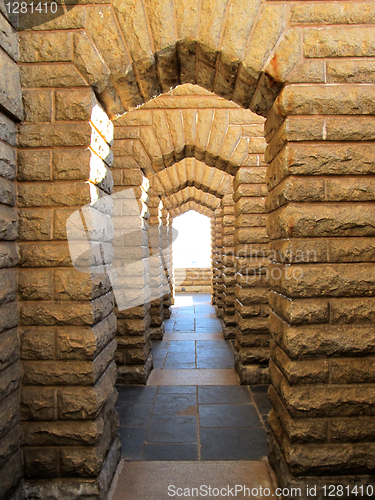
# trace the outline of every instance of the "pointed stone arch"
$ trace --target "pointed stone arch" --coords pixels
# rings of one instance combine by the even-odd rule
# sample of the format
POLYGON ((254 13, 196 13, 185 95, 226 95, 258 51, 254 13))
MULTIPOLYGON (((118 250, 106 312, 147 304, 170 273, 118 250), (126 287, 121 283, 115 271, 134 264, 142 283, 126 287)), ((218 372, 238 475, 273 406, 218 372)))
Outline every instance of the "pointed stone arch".
POLYGON ((163 199, 163 203, 165 207, 169 210, 180 206, 185 204, 190 201, 194 201, 198 204, 209 209, 214 210, 220 205, 221 199, 212 194, 206 192, 202 190, 195 187, 187 187, 174 194, 167 196, 163 199))
POLYGON ((189 186, 193 186, 197 188, 221 198, 232 189, 233 181, 233 177, 213 167, 209 167, 203 163, 193 158, 186 158, 163 170, 154 175, 150 180, 152 186, 156 193, 163 199, 164 196, 168 196, 177 192, 189 186))
MULTIPOLYGON (((68 62, 74 68, 60 68, 60 73, 81 85, 91 85, 110 116, 117 116, 183 83, 197 84, 258 113, 265 115, 270 108, 284 81, 302 59, 301 34, 299 30, 289 26, 287 22, 287 5, 256 0, 245 4, 239 0, 205 0, 200 4, 195 0, 187 7, 183 1, 169 0, 161 5, 156 0, 148 0, 144 3, 117 0, 110 5, 92 5, 85 8, 78 6, 70 11, 64 20, 64 30, 76 30, 72 33, 62 30, 60 36, 50 34, 50 44, 59 44, 59 61, 68 62), (280 57, 280 53, 288 52, 288 57, 280 57), (215 23, 209 20, 215 15, 215 23)), ((51 53, 38 45, 38 34, 24 31, 21 35, 21 62, 38 62, 44 59, 51 61, 51 53)), ((39 26, 38 30, 52 30, 61 28, 58 20, 39 26)), ((27 78, 30 78, 30 70, 26 69, 27 78)))
MULTIPOLYGON (((235 107, 226 107, 225 102, 219 101, 212 95, 201 96, 197 103, 203 108, 189 108, 189 100, 173 96, 166 102, 164 97, 154 99, 152 109, 139 109, 127 113, 114 122, 115 140, 113 150, 116 164, 129 162, 129 156, 133 158, 146 176, 150 177, 186 158, 195 158, 210 167, 214 167, 233 176, 241 166, 253 165, 255 161, 261 162, 266 145, 263 128, 264 119, 248 110, 235 107), (163 109, 168 105, 170 109, 163 109), (181 109, 175 108, 180 105, 181 109)), ((199 87, 189 86, 189 93, 199 91, 199 87)))
POLYGON ((213 214, 213 210, 196 202, 195 200, 191 200, 178 206, 170 208, 169 212, 172 218, 176 218, 191 210, 211 218, 213 214))

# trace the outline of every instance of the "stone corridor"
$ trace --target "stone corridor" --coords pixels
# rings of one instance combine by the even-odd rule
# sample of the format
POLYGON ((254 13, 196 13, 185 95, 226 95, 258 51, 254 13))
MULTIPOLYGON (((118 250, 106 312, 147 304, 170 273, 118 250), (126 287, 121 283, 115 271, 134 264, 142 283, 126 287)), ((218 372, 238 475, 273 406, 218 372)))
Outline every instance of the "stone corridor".
POLYGON ((254 487, 258 485, 273 487, 269 467, 266 461, 267 449, 267 415, 271 408, 267 393, 268 385, 240 386, 238 377, 233 377, 234 354, 235 350, 230 340, 225 341, 222 335, 222 321, 216 319, 215 309, 211 304, 211 294, 176 294, 170 319, 165 321, 164 341, 153 341, 154 369, 146 386, 119 386, 119 396, 116 408, 119 414, 122 449, 122 460, 111 498, 124 500, 167 499, 167 487, 173 480, 199 486, 197 478, 204 484, 209 480, 212 484, 221 485, 224 476, 231 485, 242 483, 254 487), (150 461, 151 465, 138 466, 136 475, 131 482, 131 490, 124 495, 120 485, 123 480, 127 484, 127 477, 137 461, 150 461), (145 481, 145 475, 150 476, 160 465, 163 469, 161 481, 145 481), (193 469, 195 478, 188 479, 189 468, 194 461, 203 461, 207 464, 193 469), (163 385, 155 385, 161 379, 153 374, 161 369, 168 375, 163 380, 163 385), (177 376, 185 385, 174 385, 177 376), (241 468, 239 461, 247 464, 246 469, 241 468), (214 381, 220 370, 222 378, 214 381), (191 376, 194 382, 191 386, 191 376))
MULTIPOLYGON (((268 421, 267 457, 280 487, 302 487, 301 500, 308 500, 306 485, 316 485, 322 500, 324 484, 352 491, 361 484, 368 497, 375 488, 375 153, 375 2, 371 0, 75 0, 43 3, 48 12, 12 12, 20 2, 0 2, 0 500, 106 500, 122 455, 116 385, 144 386, 152 401, 139 441, 162 438, 153 433, 152 419, 162 419, 161 408, 172 412, 166 387, 198 388, 184 397, 198 413, 181 416, 190 421, 203 414, 194 442, 184 444, 204 450, 204 434, 219 432, 203 411, 212 404, 217 412, 227 403, 203 403, 204 391, 247 391, 256 411, 261 393, 252 387, 269 385, 270 411, 268 421), (186 318, 178 306, 173 311, 173 220, 191 209, 210 218, 212 305, 193 305, 186 318), (219 342, 229 347, 205 349, 205 342, 219 342), (187 343, 183 354, 176 351, 177 342, 187 343), (217 353, 213 362, 207 351, 217 353)), ((146 442, 126 471, 125 491, 139 467, 155 463, 144 458, 169 443, 146 442)), ((191 475, 208 462, 204 459, 188 461, 191 475)))
POLYGON ((153 341, 154 367, 147 386, 135 386, 119 387, 119 397, 117 405, 120 421, 120 432, 122 443, 122 457, 126 460, 260 460, 267 456, 266 419, 271 407, 267 394, 268 386, 240 386, 237 378, 233 377, 234 351, 230 341, 225 341, 221 332, 221 321, 214 318, 214 307, 209 303, 211 296, 206 294, 194 295, 181 294, 176 296, 170 319, 166 321, 166 333, 163 341, 153 341), (159 385, 160 378, 156 373, 159 369, 164 371, 163 385, 159 385), (176 377, 183 381, 184 385, 174 385, 176 377), (192 374, 192 370, 204 370, 199 380, 200 373, 192 374), (213 380, 216 374, 221 376, 217 381, 213 380), (217 385, 223 382, 226 375, 226 385, 217 385))

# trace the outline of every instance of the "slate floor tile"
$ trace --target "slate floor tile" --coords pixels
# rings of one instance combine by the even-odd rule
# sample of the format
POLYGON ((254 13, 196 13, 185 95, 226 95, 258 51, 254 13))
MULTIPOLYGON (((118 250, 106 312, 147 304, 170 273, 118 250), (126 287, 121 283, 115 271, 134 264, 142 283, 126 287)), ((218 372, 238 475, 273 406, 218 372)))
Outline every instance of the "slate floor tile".
POLYGON ((158 394, 156 400, 153 412, 154 415, 159 414, 176 414, 185 411, 189 408, 194 407, 196 412, 196 394, 158 394))
POLYGON ((219 428, 203 428, 200 430, 201 452, 201 460, 260 460, 267 455, 267 444, 266 433, 264 429, 257 429, 255 433, 253 428, 219 428))
POLYGON ((195 353, 195 342, 193 341, 170 341, 168 352, 171 353, 190 352, 195 353))
POLYGON ((147 433, 147 428, 121 427, 120 426, 121 449, 121 455, 123 459, 130 460, 140 460, 144 443, 147 433))
POLYGON ((204 350, 221 349, 225 350, 230 349, 230 347, 226 341, 220 340, 197 340, 196 345, 197 351, 200 350, 204 350))
POLYGON ((226 349, 216 349, 218 348, 207 349, 197 348, 197 356, 201 358, 212 358, 225 357, 234 360, 234 354, 231 348, 229 347, 226 349))
POLYGON ((195 416, 184 416, 162 415, 156 415, 152 417, 147 439, 147 443, 197 443, 197 425, 195 416))
POLYGON ((195 444, 152 444, 146 443, 144 449, 143 456, 143 460, 153 460, 157 461, 161 460, 170 461, 178 461, 197 460, 198 456, 198 446, 195 444))
POLYGON ((249 404, 234 405, 232 404, 201 404, 199 407, 199 418, 201 427, 261 427, 262 424, 254 406, 249 404))
POLYGON ((188 394, 186 393, 192 394, 196 394, 197 390, 197 386, 160 386, 158 389, 158 394, 188 394))
POLYGON ((200 369, 226 369, 233 368, 234 364, 234 358, 230 359, 222 357, 218 358, 197 358, 197 368, 200 369))
POLYGON ((147 427, 151 418, 152 406, 154 406, 150 404, 132 403, 117 405, 117 409, 119 414, 120 421, 122 426, 126 426, 147 427))
POLYGON ((253 394, 254 399, 259 411, 262 415, 266 415, 269 413, 272 408, 272 406, 268 396, 268 394, 263 393, 259 393, 257 394, 253 394))
POLYGON ((195 352, 179 352, 175 353, 168 353, 166 360, 166 362, 171 363, 194 363, 195 361, 195 352))
POLYGON ((118 402, 135 403, 153 403, 156 396, 157 389, 156 387, 140 386, 118 386, 119 395, 118 402))
POLYGON ((165 357, 161 358, 155 358, 154 356, 153 364, 153 368, 156 369, 161 369, 163 366, 165 359, 165 357))
POLYGON ((250 392, 247 387, 241 386, 203 386, 198 388, 198 404, 246 404, 251 402, 250 392))
POLYGON ((177 363, 179 362, 174 363, 172 362, 166 361, 163 368, 166 370, 189 370, 197 368, 195 363, 177 363))

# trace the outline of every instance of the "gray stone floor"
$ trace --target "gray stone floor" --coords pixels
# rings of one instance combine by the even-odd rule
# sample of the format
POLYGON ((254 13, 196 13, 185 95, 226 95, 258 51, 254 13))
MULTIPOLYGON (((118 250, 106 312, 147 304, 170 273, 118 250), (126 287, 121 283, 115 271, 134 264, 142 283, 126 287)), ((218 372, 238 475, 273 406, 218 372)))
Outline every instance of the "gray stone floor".
POLYGON ((231 343, 223 339, 221 321, 216 318, 213 307, 210 303, 210 295, 190 295, 180 294, 176 299, 171 318, 166 321, 166 333, 163 341, 153 342, 154 368, 147 386, 119 387, 119 397, 117 407, 119 412, 123 460, 130 461, 208 461, 260 460, 266 456, 266 417, 270 409, 266 386, 239 386, 238 380, 233 369, 234 349, 231 343))

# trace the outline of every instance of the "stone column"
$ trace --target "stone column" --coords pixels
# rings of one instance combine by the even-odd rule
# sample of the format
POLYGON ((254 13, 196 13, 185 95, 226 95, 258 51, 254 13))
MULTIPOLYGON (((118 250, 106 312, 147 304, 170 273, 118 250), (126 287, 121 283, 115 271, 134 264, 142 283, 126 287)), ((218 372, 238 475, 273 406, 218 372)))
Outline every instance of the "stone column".
POLYGON ((19 342, 17 329, 18 313, 16 300, 17 286, 16 267, 19 257, 16 241, 18 230, 17 225, 15 180, 16 176, 16 125, 23 117, 23 110, 18 68, 16 62, 18 58, 17 36, 6 19, 2 17, 0 60, 1 73, 0 82, 0 221, 0 499, 11 498, 18 498, 22 467, 20 415, 20 386, 22 375, 19 359, 20 355, 19 342))
POLYGON ((212 287, 212 304, 216 306, 217 298, 216 275, 216 240, 215 219, 215 215, 214 212, 210 220, 211 230, 211 265, 212 287))
MULTIPOLYGON (((149 182, 133 158, 133 143, 127 127, 115 127, 114 160, 113 176, 114 180, 114 191, 118 196, 120 192, 133 193, 139 208, 133 211, 126 207, 126 213, 119 215, 119 234, 124 224, 124 236, 115 237, 114 247, 115 257, 120 261, 115 267, 122 270, 118 280, 122 280, 123 287, 121 292, 127 301, 126 307, 120 309, 116 306, 115 311, 117 318, 117 330, 116 339, 118 345, 115 358, 118 368, 117 382, 123 384, 145 384, 152 368, 153 360, 151 352, 151 332, 150 328, 151 318, 150 313, 149 260, 148 224, 149 214, 147 205, 148 199, 149 182)), ((120 286, 120 281, 115 286, 120 286)))
POLYGON ((243 384, 264 384, 269 382, 268 362, 269 358, 269 333, 267 325, 268 309, 267 251, 267 246, 265 198, 266 194, 265 176, 266 168, 262 166, 240 167, 234 179, 234 189, 235 213, 236 219, 235 223, 236 283, 236 345, 238 352, 235 363, 235 367, 243 384))
MULTIPOLYGON (((112 124, 98 104, 91 88, 51 89, 24 89, 25 121, 18 130, 18 194, 20 255, 19 284, 21 357, 23 365, 23 379, 21 399, 24 469, 27 492, 30 497, 75 499, 83 495, 97 500, 105 498, 120 456, 120 443, 118 435, 118 417, 114 407, 118 396, 114 386, 116 378, 115 351, 116 318, 113 312, 114 299, 110 281, 101 264, 111 262, 113 227, 111 219, 111 203, 104 201, 111 193, 113 181, 109 168, 112 163, 111 145, 113 138, 112 124), (76 217, 74 225, 70 227, 70 244, 75 243, 82 231, 101 249, 99 254, 89 252, 80 255, 81 269, 73 268, 67 237, 67 221, 70 216, 76 217)), ((27 85, 37 87, 37 83, 27 79, 27 85)))
POLYGON ((150 189, 148 205, 150 214, 148 235, 149 233, 150 263, 150 286, 152 297, 156 297, 151 302, 151 306, 150 310, 151 320, 150 326, 151 332, 151 339, 156 340, 162 340, 165 331, 163 311, 164 307, 163 305, 166 280, 164 278, 164 269, 162 255, 162 238, 161 201, 154 191, 150 189))
MULTIPOLYGON (((273 407, 270 417, 270 459, 281 487, 301 487, 306 499, 306 484, 313 485, 321 492, 324 485, 340 485, 346 498, 347 487, 354 498, 353 488, 365 487, 373 483, 375 468, 374 456, 375 442, 374 424, 375 390, 374 337, 375 290, 374 163, 373 140, 374 117, 366 115, 375 113, 375 85, 337 85, 287 85, 275 103, 266 122, 267 151, 266 160, 269 164, 267 179, 269 194, 267 200, 270 243, 270 304, 272 311, 269 324, 272 336, 270 370, 272 385, 269 392, 273 407)), ((339 73, 327 71, 333 82, 339 73)), ((346 62, 341 68, 345 72, 346 62)))
POLYGON ((171 315, 171 308, 172 302, 171 297, 173 293, 172 274, 172 229, 170 225, 170 219, 168 210, 163 206, 161 213, 162 227, 162 252, 164 272, 166 280, 165 294, 163 298, 163 316, 165 319, 169 319, 171 315))
POLYGON ((234 339, 236 335, 235 299, 235 265, 234 242, 235 223, 233 193, 225 195, 222 200, 223 214, 223 245, 222 256, 223 296, 224 313, 223 320, 223 334, 225 339, 234 339))
POLYGON ((222 261, 223 237, 222 233, 223 231, 223 212, 221 206, 215 210, 215 263, 213 270, 213 282, 215 286, 215 305, 216 313, 219 318, 222 318, 224 314, 223 308, 224 304, 223 299, 223 288, 224 290, 222 270, 223 266, 222 261))

